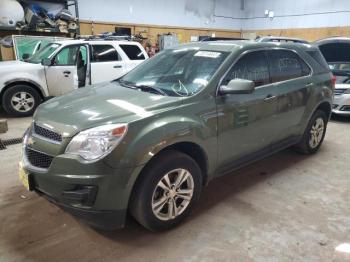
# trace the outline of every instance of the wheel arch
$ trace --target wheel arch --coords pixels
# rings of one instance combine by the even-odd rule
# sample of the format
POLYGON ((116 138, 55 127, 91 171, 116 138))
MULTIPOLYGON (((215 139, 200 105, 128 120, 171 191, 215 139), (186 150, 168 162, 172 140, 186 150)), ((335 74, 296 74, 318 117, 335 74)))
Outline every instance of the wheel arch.
POLYGON ((332 105, 328 102, 325 101, 321 103, 316 107, 317 108, 313 111, 316 112, 318 110, 320 110, 326 113, 327 117, 329 118, 331 116, 332 110, 332 105))
POLYGON ((163 153, 167 151, 171 151, 171 150, 180 152, 185 154, 189 156, 194 159, 200 168, 202 172, 203 185, 207 185, 209 181, 208 170, 209 165, 208 161, 208 157, 205 151, 201 146, 193 142, 185 141, 183 142, 176 142, 172 144, 166 146, 160 150, 154 155, 152 157, 143 167, 139 174, 135 180, 131 188, 127 205, 129 209, 131 199, 134 194, 135 190, 146 172, 147 168, 154 162, 157 161, 158 157, 163 153))
POLYGON ((44 91, 40 85, 32 81, 24 79, 18 79, 14 80, 6 82, 0 93, 0 98, 2 99, 4 92, 10 88, 16 85, 26 85, 31 87, 37 91, 42 99, 46 98, 45 97, 45 95, 44 91))
POLYGON ((172 150, 178 151, 187 155, 196 161, 202 172, 203 179, 203 183, 204 185, 208 183, 208 170, 209 164, 208 157, 205 151, 201 146, 196 143, 187 141, 182 141, 184 142, 176 142, 172 144, 166 146, 157 152, 145 165, 137 179, 137 181, 141 177, 143 172, 142 171, 148 166, 155 161, 157 161, 158 156, 160 156, 163 152, 167 151, 172 150))
POLYGON ((167 151, 173 150, 181 152, 188 155, 196 161, 202 172, 203 185, 205 185, 209 182, 208 171, 208 158, 206 153, 202 147, 196 143, 192 142, 184 141, 186 142, 177 142, 173 144, 166 146, 160 150, 154 155, 149 160, 142 169, 137 177, 134 182, 130 191, 129 199, 128 204, 130 203, 130 198, 134 193, 136 186, 142 178, 145 172, 150 165, 155 161, 157 161, 158 157, 163 153, 167 151))

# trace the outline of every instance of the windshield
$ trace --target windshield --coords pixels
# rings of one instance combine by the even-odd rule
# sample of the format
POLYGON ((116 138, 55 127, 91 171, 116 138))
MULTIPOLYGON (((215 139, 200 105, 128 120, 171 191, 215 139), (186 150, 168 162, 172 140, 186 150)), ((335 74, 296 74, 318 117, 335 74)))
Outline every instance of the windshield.
POLYGON ((28 62, 33 63, 37 63, 35 64, 41 63, 42 59, 46 58, 50 58, 50 57, 60 46, 61 45, 56 43, 52 43, 50 44, 49 44, 42 49, 35 53, 28 61, 28 62))
POLYGON ((142 88, 141 90, 145 91, 157 89, 160 94, 172 96, 190 96, 195 94, 205 88, 209 81, 228 55, 228 52, 206 51, 191 49, 183 48, 185 49, 171 50, 165 50, 154 57, 146 61, 141 65, 123 77, 119 80, 122 85, 125 85, 142 88))

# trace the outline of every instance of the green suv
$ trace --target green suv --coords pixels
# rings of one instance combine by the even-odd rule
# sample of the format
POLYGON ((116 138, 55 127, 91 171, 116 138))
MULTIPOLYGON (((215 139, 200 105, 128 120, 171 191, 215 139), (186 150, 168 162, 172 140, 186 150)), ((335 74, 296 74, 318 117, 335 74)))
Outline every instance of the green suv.
POLYGON ((168 229, 180 223, 192 210, 199 198, 203 187, 211 180, 281 150, 292 146, 300 152, 307 154, 315 153, 322 144, 331 110, 333 91, 332 75, 322 56, 314 56, 320 51, 315 47, 305 44, 259 43, 246 41, 191 43, 167 50, 146 61, 118 80, 81 89, 51 100, 41 105, 35 113, 32 124, 24 136, 23 151, 19 174, 21 181, 29 190, 33 190, 75 215, 100 228, 111 229, 123 227, 128 212, 142 225, 153 231, 168 229))

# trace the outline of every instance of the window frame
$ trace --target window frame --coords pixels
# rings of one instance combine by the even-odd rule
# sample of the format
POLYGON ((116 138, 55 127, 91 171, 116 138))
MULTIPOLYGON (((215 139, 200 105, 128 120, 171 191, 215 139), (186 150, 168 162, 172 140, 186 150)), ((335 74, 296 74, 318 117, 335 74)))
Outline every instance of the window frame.
POLYGON ((147 59, 147 57, 143 50, 139 45, 130 43, 120 43, 122 44, 118 44, 118 46, 120 49, 124 54, 129 61, 143 61, 147 59), (122 46, 134 46, 138 48, 142 54, 144 58, 142 59, 131 59, 127 53, 123 48, 122 46))
POLYGON ((267 50, 266 49, 267 53, 268 60, 270 75, 270 84, 275 84, 282 83, 288 81, 310 76, 313 75, 313 70, 312 68, 295 50, 283 48, 276 48, 267 50), (273 82, 271 77, 272 75, 270 70, 271 64, 270 58, 268 52, 270 51, 284 51, 293 53, 297 56, 301 71, 303 74, 303 67, 301 63, 302 62, 304 62, 306 66, 307 66, 309 70, 309 74, 305 75, 300 75, 302 76, 287 79, 280 81, 273 82))
POLYGON ((271 83, 271 78, 269 84, 264 85, 257 87, 256 88, 256 89, 263 88, 272 84, 276 85, 277 84, 296 79, 307 77, 314 75, 314 71, 309 62, 304 59, 300 56, 298 52, 292 49, 281 47, 275 47, 271 48, 262 48, 247 50, 242 52, 232 63, 232 64, 221 77, 217 86, 216 91, 216 95, 217 97, 221 96, 219 91, 220 87, 221 86, 223 81, 231 70, 242 57, 249 53, 260 51, 281 50, 285 50, 293 52, 308 66, 310 70, 310 74, 305 76, 303 76, 296 78, 291 79, 278 82, 271 83))
POLYGON ((116 47, 112 44, 108 43, 90 43, 91 51, 91 63, 97 63, 95 64, 106 63, 112 63, 119 62, 123 61, 123 59, 120 53, 116 47), (94 52, 94 46, 109 46, 115 50, 116 51, 118 60, 102 61, 94 61, 94 56, 93 58, 94 52))
POLYGON ((232 68, 234 68, 240 61, 242 59, 247 55, 256 52, 263 52, 265 57, 265 59, 267 63, 267 70, 269 74, 268 82, 269 82, 268 84, 260 85, 254 88, 256 89, 260 88, 264 86, 270 85, 271 83, 271 77, 269 67, 269 60, 266 51, 266 50, 261 49, 263 50, 248 50, 252 52, 249 52, 245 51, 233 64, 230 68, 225 74, 225 78, 224 76, 221 80, 220 79, 221 83, 226 79, 227 75, 231 72, 232 68))
POLYGON ((89 49, 87 45, 83 43, 79 43, 81 44, 69 44, 61 46, 61 48, 55 53, 53 55, 51 59, 52 63, 53 62, 52 66, 66 67, 70 66, 76 66, 77 61, 77 57, 75 60, 75 63, 72 65, 65 65, 55 64, 55 60, 57 56, 63 49, 68 48, 74 47, 77 46, 80 48, 80 46, 86 46, 87 50, 87 57, 89 54, 89 49))

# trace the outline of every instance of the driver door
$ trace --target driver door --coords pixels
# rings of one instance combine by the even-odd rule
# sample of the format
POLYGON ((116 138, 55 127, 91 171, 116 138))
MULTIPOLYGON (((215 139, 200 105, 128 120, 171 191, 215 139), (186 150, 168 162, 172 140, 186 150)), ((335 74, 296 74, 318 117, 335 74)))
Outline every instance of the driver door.
MULTIPOLYGON (((88 60, 89 56, 88 45, 70 45, 63 48, 54 56, 51 66, 45 66, 45 72, 47 84, 50 96, 59 96, 79 88, 78 64, 77 63, 78 57, 82 58, 83 62, 79 61, 79 65, 80 67, 82 62, 86 68, 89 68, 89 62, 88 60)), ((85 77, 86 79, 88 74, 86 74, 85 77)))
POLYGON ((217 97, 218 123, 218 163, 221 169, 219 173, 224 173, 227 171, 239 166, 245 162, 248 162, 259 154, 265 153, 269 151, 270 145, 273 140, 274 130, 276 126, 275 116, 277 109, 276 89, 274 85, 270 83, 269 71, 266 53, 265 51, 253 51, 241 57, 224 78, 222 85, 226 85, 231 80, 236 78, 254 81, 255 85, 255 91, 250 94, 241 94, 221 95, 217 97))

